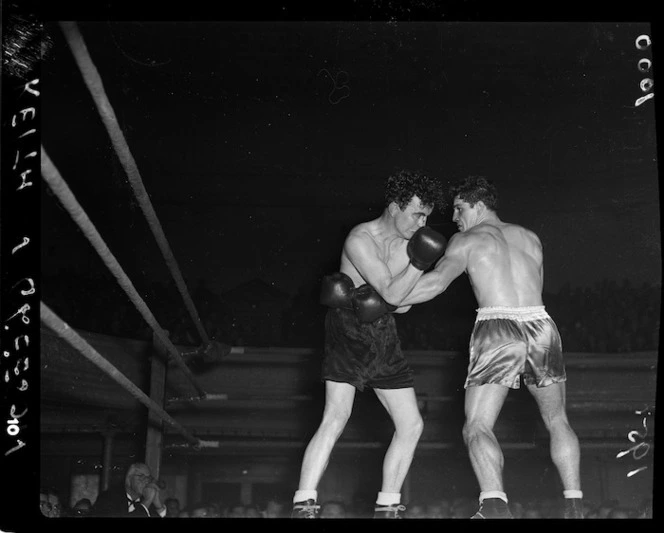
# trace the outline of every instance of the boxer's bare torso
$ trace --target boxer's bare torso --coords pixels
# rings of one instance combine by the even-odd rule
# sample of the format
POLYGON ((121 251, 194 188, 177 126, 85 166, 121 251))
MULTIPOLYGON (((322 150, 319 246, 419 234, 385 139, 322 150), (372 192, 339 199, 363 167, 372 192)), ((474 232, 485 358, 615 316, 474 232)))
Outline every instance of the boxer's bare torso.
MULTIPOLYGON (((386 235, 380 226, 380 219, 362 223, 354 227, 349 234, 349 237, 354 238, 356 245, 362 246, 388 268, 392 277, 402 271, 408 266, 409 260, 406 250, 408 241, 398 235, 392 234, 386 235)), ((348 257, 347 248, 345 246, 341 256, 340 271, 348 275, 353 281, 356 287, 366 283, 364 279, 348 257)))
POLYGON ((496 306, 519 307, 542 305, 543 271, 543 256, 541 242, 535 233, 519 225, 502 222, 494 212, 471 206, 466 202, 455 199, 455 214, 453 219, 461 231, 452 236, 445 252, 432 271, 422 276, 410 294, 401 301, 401 305, 412 305, 430 300, 445 290, 451 282, 466 271, 468 275, 479 307, 492 307, 496 306))

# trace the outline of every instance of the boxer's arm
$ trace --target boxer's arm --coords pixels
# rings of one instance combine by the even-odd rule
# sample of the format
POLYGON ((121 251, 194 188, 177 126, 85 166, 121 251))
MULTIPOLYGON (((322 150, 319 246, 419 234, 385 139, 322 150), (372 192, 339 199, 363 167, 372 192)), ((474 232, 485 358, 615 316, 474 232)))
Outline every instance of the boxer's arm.
POLYGON ((422 275, 423 271, 418 269, 410 263, 400 272, 393 276, 387 265, 379 255, 378 247, 368 234, 359 233, 352 233, 348 236, 344 245, 345 254, 367 283, 373 287, 388 304, 400 306, 401 301, 413 288, 422 275))
POLYGON ((445 291, 452 281, 461 275, 467 268, 468 244, 468 239, 464 238, 463 234, 455 234, 450 240, 444 255, 439 259, 434 268, 419 279, 410 293, 401 301, 400 306, 407 306, 422 303, 430 300, 445 291))

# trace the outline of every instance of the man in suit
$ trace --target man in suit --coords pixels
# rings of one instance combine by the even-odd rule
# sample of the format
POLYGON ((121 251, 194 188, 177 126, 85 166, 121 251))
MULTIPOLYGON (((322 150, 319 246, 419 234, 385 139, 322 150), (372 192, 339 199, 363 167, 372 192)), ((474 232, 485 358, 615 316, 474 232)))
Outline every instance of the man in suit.
POLYGON ((147 517, 165 517, 167 508, 161 501, 159 493, 160 490, 147 465, 143 463, 133 463, 128 469, 125 476, 124 487, 120 486, 112 487, 100 494, 89 516, 108 517, 130 517, 134 518, 147 517))

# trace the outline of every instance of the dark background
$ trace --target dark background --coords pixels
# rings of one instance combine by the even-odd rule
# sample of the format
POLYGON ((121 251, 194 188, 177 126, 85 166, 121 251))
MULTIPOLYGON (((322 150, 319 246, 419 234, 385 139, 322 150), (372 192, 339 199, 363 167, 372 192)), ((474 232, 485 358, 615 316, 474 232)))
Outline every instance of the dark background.
MULTIPOLYGON (((352 225, 379 214, 383 180, 396 167, 421 168, 446 180, 481 172, 496 180, 502 194, 500 216, 539 231, 546 251, 545 289, 552 294, 569 284, 586 288, 603 281, 602 299, 594 300, 582 291, 562 309, 574 309, 583 324, 594 309, 606 311, 596 319, 612 332, 624 331, 624 325, 611 321, 628 315, 646 325, 657 349, 661 279, 659 200, 654 99, 636 108, 641 78, 636 61, 654 54, 634 48, 635 37, 652 29, 648 24, 620 22, 652 19, 634 12, 644 7, 631 2, 626 16, 607 5, 589 16, 579 6, 495 4, 486 18, 571 15, 559 23, 484 22, 473 1, 460 2, 461 17, 444 2, 375 2, 354 2, 352 15, 302 15, 279 2, 263 23, 216 23, 196 3, 161 5, 146 16, 135 1, 118 17, 110 7, 122 2, 53 2, 38 6, 44 20, 77 20, 181 269, 192 288, 204 279, 222 297, 245 281, 261 278, 316 307, 312 293, 321 272, 336 269, 342 239, 352 225), (627 280, 618 293, 606 280, 627 280), (150 16, 183 22, 149 24, 150 16), (573 21, 586 15, 606 22, 573 21), (648 305, 647 321, 637 315, 648 305), (645 293, 632 290, 646 281, 645 293)), ((46 30, 52 46, 40 64, 42 144, 142 294, 154 279, 173 286, 171 279, 58 26, 48 22, 46 30)), ((2 179, 3 291, 39 266, 43 278, 37 295, 27 299, 36 310, 35 297, 63 310, 100 318, 103 332, 108 293, 115 290, 126 304, 128 300, 66 212, 42 182, 39 218, 9 190, 9 171, 2 179), (41 243, 41 260, 26 264, 6 253, 31 221, 40 227, 29 235, 41 243)), ((24 453, 37 451, 39 425, 24 417, 21 436, 29 446, 7 458, 8 479, 36 480, 38 460, 24 462, 24 453)), ((442 297, 408 314, 416 318, 444 306, 472 321, 473 300, 463 277, 442 297)), ((10 169, 14 153, 7 151, 8 108, 3 109, 3 171, 10 169)), ((449 236, 453 230, 449 212, 432 217, 430 223, 449 236)), ((17 98, 17 85, 3 73, 3 102, 17 98)), ((13 296, 2 298, 6 317, 27 300, 13 296)), ((39 365, 31 364, 30 392, 39 390, 39 365)), ((18 491, 11 513, 33 505, 18 491)), ((10 346, 17 334, 16 319, 5 336, 10 346)), ((16 2, 3 2, 5 20, 16 2)), ((246 4, 256 19, 266 11, 246 4)), ((470 329, 461 329, 459 339, 466 341, 470 329)), ((30 328, 40 327, 33 313, 30 328)))
MULTIPOLYGON (((421 169, 448 182, 474 173, 493 178, 500 192, 499 216, 535 230, 545 249, 545 291, 555 292, 565 286, 590 288, 603 280, 661 286, 661 252, 654 99, 635 107, 644 75, 636 66, 641 57, 653 59, 652 50, 637 51, 635 38, 651 31, 650 24, 618 22, 400 22, 388 21, 207 21, 203 22, 81 21, 78 25, 188 287, 203 286, 218 295, 258 278, 290 298, 313 294, 322 273, 337 270, 342 241, 351 226, 381 214, 384 178, 399 168, 421 169)), ((51 45, 42 65, 42 145, 140 293, 145 295, 153 282, 174 285, 59 26, 49 22, 47 32, 51 45)), ((44 183, 41 209, 42 275, 55 281, 64 272, 104 271, 105 266, 44 183)), ((450 210, 431 216, 429 223, 449 237, 455 230, 450 210)), ((475 305, 469 292, 460 303, 447 298, 446 305, 475 305)), ((103 273, 97 283, 116 284, 110 274, 103 273)))

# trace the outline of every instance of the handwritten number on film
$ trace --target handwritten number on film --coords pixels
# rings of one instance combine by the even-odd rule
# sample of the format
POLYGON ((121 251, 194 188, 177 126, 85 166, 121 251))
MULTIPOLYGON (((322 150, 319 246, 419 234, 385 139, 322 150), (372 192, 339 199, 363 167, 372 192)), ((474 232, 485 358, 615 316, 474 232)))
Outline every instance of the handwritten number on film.
MULTIPOLYGON (((30 345, 30 338, 24 328, 31 323, 31 312, 35 309, 25 300, 36 293, 34 280, 30 277, 23 277, 11 287, 10 292, 16 295, 19 300, 9 317, 4 320, 3 327, 5 332, 13 334, 13 342, 3 352, 2 362, 5 367, 4 382, 8 387, 16 381, 15 390, 22 393, 28 390, 28 382, 23 375, 29 369, 29 357, 25 354, 30 345)), ((32 166, 37 162, 37 151, 34 147, 39 121, 37 114, 37 99, 40 95, 38 78, 24 84, 22 94, 29 100, 27 105, 22 105, 20 110, 12 116, 11 127, 18 142, 12 168, 17 185, 14 189, 14 193, 22 196, 34 186, 32 166)), ((24 426, 20 420, 28 412, 28 408, 17 407, 17 403, 11 403, 6 422, 6 432, 13 440, 12 447, 4 452, 5 457, 27 445, 19 437, 24 426)), ((14 243, 11 253, 12 258, 19 259, 30 245, 32 239, 23 235, 19 242, 14 243)))
MULTIPOLYGON (((635 108, 641 105, 648 100, 654 98, 654 82, 650 74, 653 65, 651 60, 645 57, 638 60, 637 66, 639 71, 646 76, 640 81, 639 86, 642 93, 646 93, 635 101, 635 108)), ((644 34, 637 37, 635 44, 636 48, 640 51, 645 51, 649 49, 652 43, 650 37, 644 34)))
MULTIPOLYGON (((650 445, 645 440, 648 435, 647 418, 653 414, 647 406, 645 409, 635 411, 635 414, 640 415, 644 415, 642 420, 643 432, 636 430, 630 431, 627 436, 629 441, 635 444, 627 449, 619 452, 615 457, 619 459, 631 453, 634 460, 640 460, 646 456, 650 449, 650 445), (637 438, 641 440, 637 443, 637 438)), ((641 471, 647 469, 646 465, 628 472, 627 477, 631 477, 641 471)))

